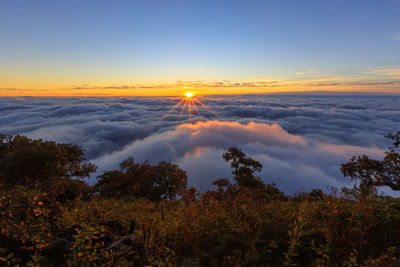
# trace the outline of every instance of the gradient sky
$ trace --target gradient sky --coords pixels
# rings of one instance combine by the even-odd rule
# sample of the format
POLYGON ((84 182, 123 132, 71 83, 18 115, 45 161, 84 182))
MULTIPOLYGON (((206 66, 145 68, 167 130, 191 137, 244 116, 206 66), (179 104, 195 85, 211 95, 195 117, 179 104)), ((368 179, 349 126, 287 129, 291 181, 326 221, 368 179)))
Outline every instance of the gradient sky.
POLYGON ((292 91, 359 91, 363 92, 400 94, 400 0, 368 1, 321 1, 232 1, 207 1, 203 0, 161 1, 89 1, 75 0, 61 1, 3 0, 0 4, 0 96, 17 95, 175 95, 191 89, 200 93, 272 93, 292 91))

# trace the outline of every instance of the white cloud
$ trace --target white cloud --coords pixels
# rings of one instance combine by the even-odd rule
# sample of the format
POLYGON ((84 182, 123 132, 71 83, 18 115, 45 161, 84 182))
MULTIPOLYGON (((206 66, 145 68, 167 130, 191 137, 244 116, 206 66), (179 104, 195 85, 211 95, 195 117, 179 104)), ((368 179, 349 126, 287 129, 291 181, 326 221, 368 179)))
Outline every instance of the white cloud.
POLYGON ((347 161, 352 155, 365 154, 376 158, 383 156, 383 150, 374 146, 368 147, 363 147, 347 145, 329 144, 321 142, 311 142, 298 135, 290 134, 277 124, 272 124, 250 122, 246 124, 241 124, 236 122, 218 121, 207 121, 194 124, 183 124, 168 132, 150 136, 142 140, 137 140, 120 151, 103 156, 93 161, 96 165, 108 168, 115 168, 119 162, 131 155, 141 162, 149 158, 153 163, 163 160, 174 161, 189 173, 189 184, 204 190, 212 188, 212 182, 218 178, 230 176, 229 165, 222 160, 221 154, 230 147, 237 146, 250 156, 262 162, 264 169, 260 176, 267 182, 275 182, 281 189, 292 193, 298 191, 302 188, 309 190, 313 188, 320 188, 325 189, 330 186, 341 187, 352 183, 342 177, 339 170, 340 163, 347 161))
POLYGON ((187 170, 192 185, 204 190, 211 187, 211 182, 218 178, 230 176, 229 165, 222 160, 221 155, 228 148, 235 145, 240 147, 249 155, 261 161, 264 165, 264 171, 260 176, 268 182, 276 182, 283 191, 290 192, 298 191, 302 186, 306 188, 334 185, 339 186, 352 182, 342 177, 339 170, 340 164, 348 160, 351 156, 361 154, 377 155, 390 144, 383 135, 400 129, 400 98, 395 96, 389 97, 370 97, 284 96, 220 96, 202 100, 221 116, 216 116, 204 109, 199 111, 207 118, 194 115, 191 121, 212 120, 206 123, 202 122, 192 125, 188 124, 188 114, 179 115, 179 111, 173 112, 161 122, 154 124, 177 103, 177 99, 157 98, 0 98, 0 134, 23 134, 35 138, 78 144, 85 148, 87 158, 97 163, 100 171, 116 168, 123 159, 132 156, 141 161, 149 159, 156 163, 161 160, 174 161, 187 170), (211 121, 217 119, 222 121, 211 121))

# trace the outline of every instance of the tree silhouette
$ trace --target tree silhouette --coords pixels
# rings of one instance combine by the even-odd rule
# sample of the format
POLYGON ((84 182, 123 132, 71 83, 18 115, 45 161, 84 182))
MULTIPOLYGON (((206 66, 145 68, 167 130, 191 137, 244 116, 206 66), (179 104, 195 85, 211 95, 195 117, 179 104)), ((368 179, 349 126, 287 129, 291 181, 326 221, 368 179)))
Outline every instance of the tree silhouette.
POLYGON ((217 186, 219 190, 224 190, 222 189, 227 188, 231 185, 228 179, 224 178, 222 178, 215 180, 212 184, 217 186))
POLYGON ((87 185, 82 181, 77 180, 74 178, 83 178, 87 177, 96 170, 96 166, 90 163, 84 163, 84 152, 80 146, 69 144, 58 144, 54 142, 40 140, 33 140, 25 136, 10 136, 0 135, 0 188, 8 190, 15 187, 16 185, 29 186, 39 185, 49 191, 54 191, 55 194, 63 195, 75 194, 74 191, 87 190, 87 185))
POLYGON ((234 175, 234 179, 237 183, 240 188, 264 188, 265 184, 261 180, 260 178, 255 176, 254 173, 255 171, 260 172, 263 167, 261 163, 249 157, 247 157, 245 153, 240 149, 236 147, 232 147, 228 149, 228 151, 221 156, 227 162, 231 162, 231 168, 233 169, 232 174, 234 175))
POLYGON ((387 151, 386 150, 383 160, 379 160, 371 159, 365 155, 351 158, 349 162, 342 164, 341 171, 345 177, 349 177, 354 180, 360 180, 361 186, 388 186, 394 190, 400 190, 400 156, 399 151, 395 151, 400 147, 400 131, 395 134, 390 133, 385 137, 394 141, 387 151))
POLYGON ((120 164, 120 170, 105 171, 103 175, 98 177, 98 181, 95 187, 100 193, 102 195, 110 197, 121 196, 142 197, 154 201, 159 201, 162 199, 171 199, 175 198, 177 194, 187 186, 187 174, 175 164, 170 163, 163 161, 156 165, 152 165, 147 161, 141 164, 135 162, 133 158, 129 157, 120 164))

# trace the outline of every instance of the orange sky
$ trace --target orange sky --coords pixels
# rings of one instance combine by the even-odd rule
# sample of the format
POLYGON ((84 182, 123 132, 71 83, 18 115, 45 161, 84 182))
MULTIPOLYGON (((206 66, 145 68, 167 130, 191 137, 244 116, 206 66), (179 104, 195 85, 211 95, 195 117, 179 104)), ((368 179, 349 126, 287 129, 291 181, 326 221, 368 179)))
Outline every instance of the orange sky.
POLYGON ((264 93, 268 94, 304 92, 324 92, 341 93, 354 92, 384 94, 400 94, 400 81, 393 79, 378 79, 373 78, 355 79, 327 79, 319 78, 299 80, 255 80, 243 82, 223 81, 178 81, 173 83, 153 84, 118 83, 120 84, 94 85, 86 84, 75 86, 56 86, 49 84, 40 84, 24 85, 24 87, 17 87, 10 84, 0 85, 0 96, 103 96, 173 96, 182 95, 188 91, 194 91, 197 95, 228 94, 249 94, 253 93, 257 94, 264 93))

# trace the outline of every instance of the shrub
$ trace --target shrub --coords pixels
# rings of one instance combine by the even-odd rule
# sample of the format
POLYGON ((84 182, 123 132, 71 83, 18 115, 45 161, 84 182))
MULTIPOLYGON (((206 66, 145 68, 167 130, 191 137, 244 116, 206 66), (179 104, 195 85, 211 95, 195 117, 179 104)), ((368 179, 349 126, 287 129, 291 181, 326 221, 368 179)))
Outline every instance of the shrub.
POLYGON ((170 163, 163 161, 156 165, 150 165, 147 161, 141 164, 135 163, 133 158, 129 157, 120 164, 120 170, 107 171, 102 175, 98 177, 98 181, 95 186, 102 196, 113 197, 142 197, 154 201, 159 201, 162 199, 174 199, 180 191, 186 188, 187 184, 187 174, 175 164, 170 163))

